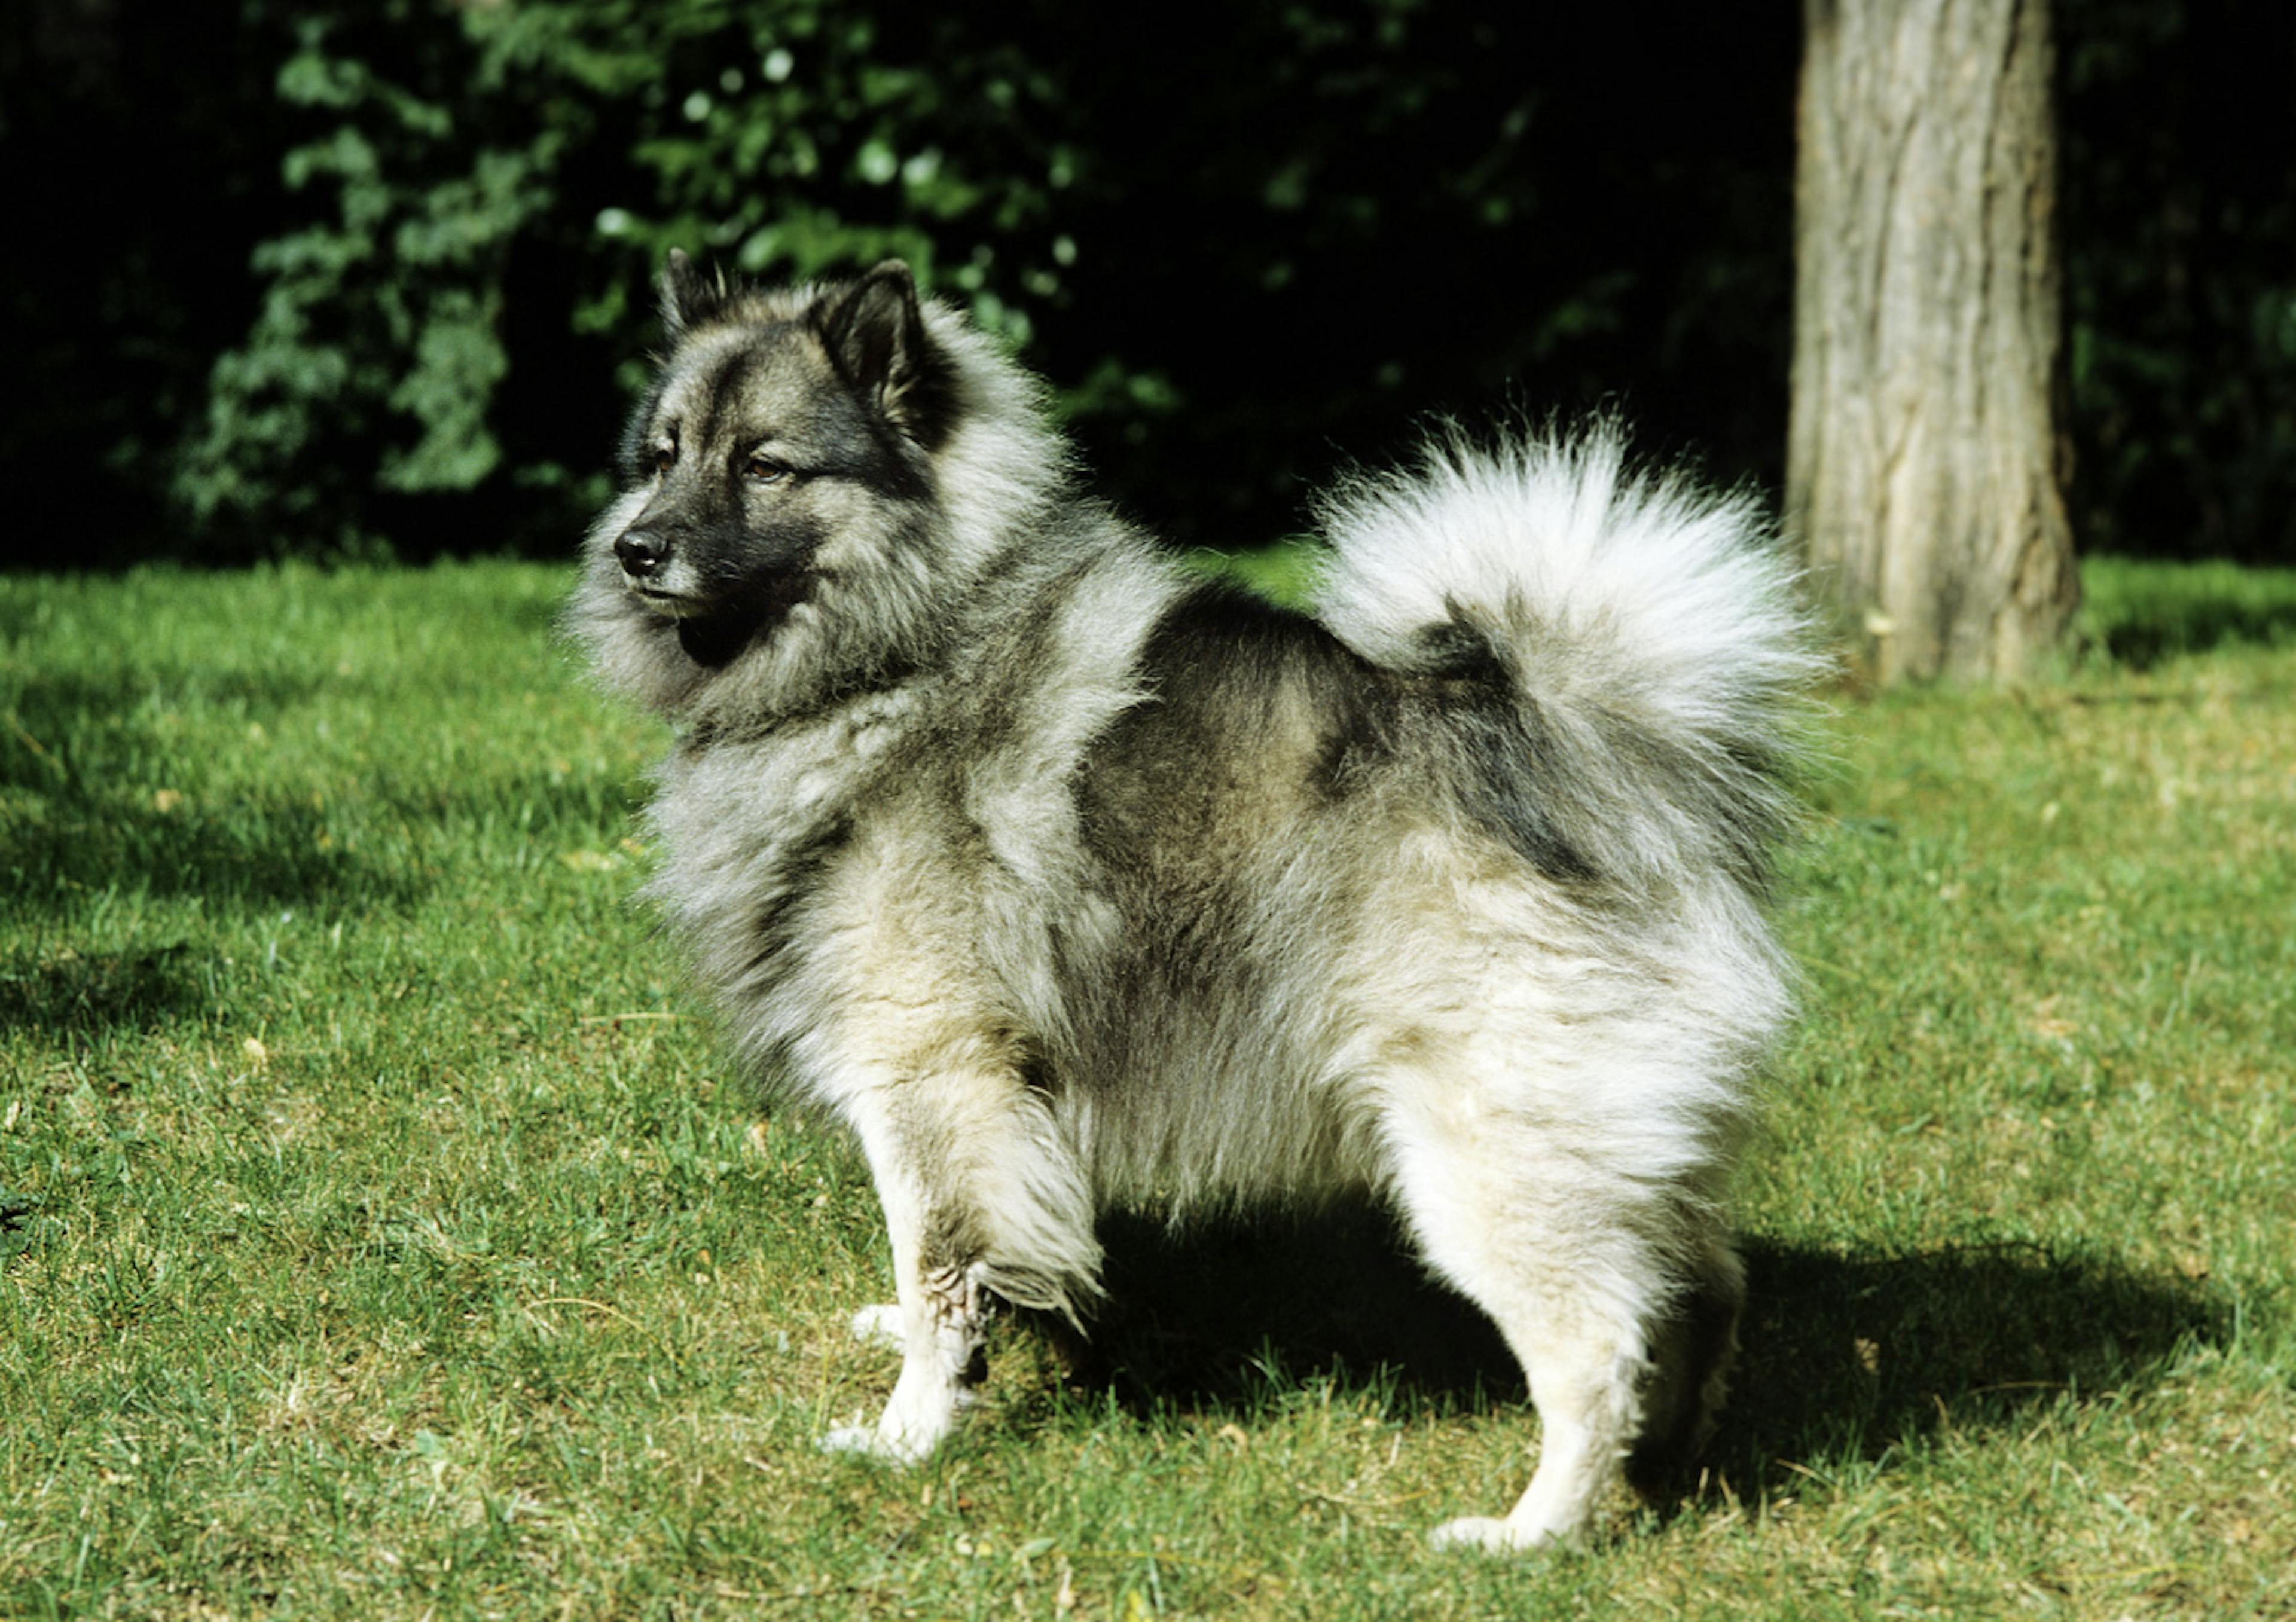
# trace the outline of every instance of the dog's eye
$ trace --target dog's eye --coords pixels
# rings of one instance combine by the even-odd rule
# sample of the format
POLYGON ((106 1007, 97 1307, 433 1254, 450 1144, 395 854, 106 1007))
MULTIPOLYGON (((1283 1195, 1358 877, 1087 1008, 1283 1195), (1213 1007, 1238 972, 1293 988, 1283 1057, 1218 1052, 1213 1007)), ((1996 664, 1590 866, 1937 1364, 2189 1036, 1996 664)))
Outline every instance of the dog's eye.
POLYGON ((675 464, 676 458, 676 446, 665 444, 655 447, 652 459, 652 471, 657 477, 666 475, 675 464))
POLYGON ((789 478, 790 469, 764 456, 752 456, 747 463, 745 470, 748 479, 761 484, 773 484, 789 478))

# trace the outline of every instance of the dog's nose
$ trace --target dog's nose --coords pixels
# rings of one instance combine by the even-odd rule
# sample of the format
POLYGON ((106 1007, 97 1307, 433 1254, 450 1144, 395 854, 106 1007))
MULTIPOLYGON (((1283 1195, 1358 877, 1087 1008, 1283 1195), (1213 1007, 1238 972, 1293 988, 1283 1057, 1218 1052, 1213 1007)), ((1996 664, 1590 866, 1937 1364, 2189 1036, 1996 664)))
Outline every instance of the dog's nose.
POLYGON ((614 551, 626 574, 633 578, 643 578, 653 573, 668 557, 668 547, 661 537, 651 531, 631 530, 624 533, 614 542, 614 551))

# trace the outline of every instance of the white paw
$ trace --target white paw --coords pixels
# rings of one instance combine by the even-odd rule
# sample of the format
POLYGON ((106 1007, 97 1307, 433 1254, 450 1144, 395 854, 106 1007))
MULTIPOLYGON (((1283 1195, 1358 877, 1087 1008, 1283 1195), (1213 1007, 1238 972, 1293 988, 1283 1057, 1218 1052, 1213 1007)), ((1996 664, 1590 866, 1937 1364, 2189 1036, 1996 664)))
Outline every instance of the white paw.
POLYGON ((904 1468, 915 1463, 922 1457, 922 1451, 912 1449, 900 1441, 887 1439, 876 1426, 857 1425, 834 1428, 821 1437, 817 1445, 822 1452, 866 1459, 904 1468))
POLYGON ((1560 1541, 1553 1533, 1541 1528, 1519 1525, 1505 1519, 1488 1517, 1463 1517, 1440 1524, 1429 1534, 1431 1545, 1439 1550, 1468 1550, 1488 1554, 1510 1554, 1554 1546, 1560 1541))
POLYGON ((855 1312, 849 1322, 850 1333, 860 1341, 901 1348, 906 1344, 906 1321, 901 1308, 896 1303, 867 1306, 855 1312))

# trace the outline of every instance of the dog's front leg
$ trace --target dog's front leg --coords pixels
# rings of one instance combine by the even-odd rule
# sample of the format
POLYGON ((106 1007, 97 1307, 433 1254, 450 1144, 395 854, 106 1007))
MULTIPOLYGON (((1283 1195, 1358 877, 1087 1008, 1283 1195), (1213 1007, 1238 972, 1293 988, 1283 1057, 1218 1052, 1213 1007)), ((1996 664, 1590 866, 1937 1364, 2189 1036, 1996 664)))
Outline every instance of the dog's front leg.
POLYGON ((862 1309, 852 1321, 856 1334, 871 1340, 898 1340, 903 1355, 901 1372, 877 1425, 839 1428, 824 1436, 822 1446, 832 1451, 864 1453, 904 1464, 920 1461, 953 1430, 981 1376, 988 1300, 981 1282, 982 1266, 946 1238, 947 1225, 933 1221, 927 1203, 907 1178, 880 1170, 879 1182, 893 1248, 898 1303, 862 1309))
POLYGON ((877 1425, 834 1430, 824 1445, 908 1463, 920 1460, 951 1432, 985 1372, 984 1342, 990 1311, 999 1302, 1070 1315, 1095 1291, 1099 1258, 1089 1183, 1050 1110, 1044 1089, 1029 1086, 1005 1021, 963 1015, 968 1000, 953 995, 875 1007, 863 1032, 872 1044, 865 1061, 845 1066, 838 1102, 871 1167, 888 1227, 898 1303, 858 1313, 852 1328, 865 1339, 898 1341, 904 1360, 895 1389, 877 1425))

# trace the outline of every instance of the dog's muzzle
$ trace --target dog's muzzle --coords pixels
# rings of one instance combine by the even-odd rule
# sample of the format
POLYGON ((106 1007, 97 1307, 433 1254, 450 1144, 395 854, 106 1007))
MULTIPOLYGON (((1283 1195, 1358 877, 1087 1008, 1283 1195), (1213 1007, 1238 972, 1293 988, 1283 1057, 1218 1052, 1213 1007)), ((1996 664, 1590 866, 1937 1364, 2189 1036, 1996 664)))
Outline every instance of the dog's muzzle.
POLYGON ((622 571, 624 586, 652 611, 678 618, 701 610, 702 606, 696 599, 697 584, 687 561, 681 556, 670 536, 659 529, 634 527, 613 542, 613 551, 622 571))
POLYGON ((654 531, 633 529, 625 532, 614 541, 613 551, 626 576, 634 582, 645 582, 659 573, 668 560, 670 549, 665 538, 654 531))

